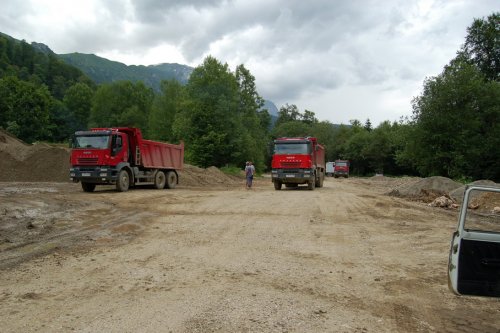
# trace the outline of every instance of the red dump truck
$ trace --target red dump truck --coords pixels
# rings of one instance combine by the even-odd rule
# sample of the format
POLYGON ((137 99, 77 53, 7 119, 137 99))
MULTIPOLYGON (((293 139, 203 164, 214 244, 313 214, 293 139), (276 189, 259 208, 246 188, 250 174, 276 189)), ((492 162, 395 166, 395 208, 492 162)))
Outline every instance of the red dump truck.
POLYGON ((297 138, 279 138, 274 141, 274 153, 272 157, 272 181, 276 190, 281 190, 283 183, 287 187, 298 187, 299 184, 307 184, 309 189, 313 191, 315 187, 322 187, 325 175, 325 151, 323 146, 318 143, 316 138, 312 137, 299 137, 297 138))
POLYGON ((82 189, 86 192, 92 192, 97 185, 107 185, 114 184, 119 192, 127 191, 130 187, 141 184, 153 184, 156 189, 173 188, 178 184, 178 171, 183 169, 184 147, 183 143, 178 145, 152 141, 143 139, 140 129, 136 128, 119 127, 117 128, 93 128, 88 131, 77 131, 72 138, 71 144, 72 148, 70 160, 70 179, 74 182, 81 182, 82 189))
POLYGON ((347 160, 336 160, 335 162, 333 174, 335 178, 342 177, 348 178, 349 176, 349 170, 350 162, 347 160))

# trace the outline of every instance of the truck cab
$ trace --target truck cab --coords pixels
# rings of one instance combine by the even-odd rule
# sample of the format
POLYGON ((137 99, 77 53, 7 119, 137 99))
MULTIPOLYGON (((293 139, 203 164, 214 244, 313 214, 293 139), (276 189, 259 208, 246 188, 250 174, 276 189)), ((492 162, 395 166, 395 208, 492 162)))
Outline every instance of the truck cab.
POLYGON ((316 138, 310 137, 300 137, 298 138, 281 138, 274 140, 274 153, 272 159, 272 180, 276 190, 281 190, 283 183, 287 187, 298 187, 299 184, 306 184, 311 191, 316 187, 322 187, 325 174, 325 156, 324 147, 318 143, 316 138))
POLYGON ((95 184, 111 184, 116 182, 120 168, 120 164, 129 162, 130 153, 128 136, 124 133, 110 130, 94 130, 92 131, 80 131, 76 132, 72 139, 72 151, 70 163, 71 165, 70 176, 72 180, 85 180, 81 183, 85 190, 95 187, 95 184))
POLYGON ((349 172, 350 162, 347 160, 336 160, 334 163, 334 169, 333 174, 335 178, 342 177, 348 178, 349 176, 349 172))

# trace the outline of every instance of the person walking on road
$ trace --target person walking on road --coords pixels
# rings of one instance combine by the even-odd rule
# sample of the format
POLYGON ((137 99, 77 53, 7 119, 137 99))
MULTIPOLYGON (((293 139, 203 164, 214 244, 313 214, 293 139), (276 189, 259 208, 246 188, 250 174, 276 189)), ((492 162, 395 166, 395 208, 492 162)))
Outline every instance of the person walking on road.
POLYGON ((253 177, 255 173, 255 168, 250 160, 247 162, 246 163, 245 171, 246 179, 246 188, 248 189, 252 189, 253 177))

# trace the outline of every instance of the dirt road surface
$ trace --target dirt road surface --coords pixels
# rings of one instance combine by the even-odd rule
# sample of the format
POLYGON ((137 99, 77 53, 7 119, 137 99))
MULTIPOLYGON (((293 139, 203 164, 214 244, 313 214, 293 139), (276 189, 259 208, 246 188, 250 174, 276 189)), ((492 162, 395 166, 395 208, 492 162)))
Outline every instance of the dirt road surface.
POLYGON ((102 187, 93 193, 83 193, 77 183, 0 183, 0 331, 6 332, 418 332, 500 332, 500 301, 493 299, 455 296, 448 290, 446 273, 449 243, 457 221, 457 211, 430 207, 425 204, 385 195, 398 179, 339 179, 327 178, 324 188, 275 191, 269 179, 258 179, 252 191, 245 190, 241 182, 226 186, 182 187, 172 190, 134 189, 122 194, 102 187))

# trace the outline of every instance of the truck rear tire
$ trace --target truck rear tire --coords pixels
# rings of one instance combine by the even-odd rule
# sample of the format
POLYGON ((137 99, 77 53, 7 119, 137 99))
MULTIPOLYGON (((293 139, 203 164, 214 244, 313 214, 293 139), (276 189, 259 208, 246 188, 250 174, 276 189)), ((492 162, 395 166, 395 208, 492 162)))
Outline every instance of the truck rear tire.
POLYGON ((84 192, 93 192, 95 190, 96 184, 84 182, 82 182, 81 185, 84 192))
POLYGON ((274 183, 274 186, 275 190, 281 190, 282 186, 282 183, 280 181, 276 181, 272 183, 274 183))
POLYGON ((166 177, 164 172, 160 170, 156 173, 154 181, 154 185, 156 189, 164 189, 166 185, 166 177))
POLYGON ((166 174, 166 182, 165 187, 168 189, 173 189, 176 187, 178 179, 177 178, 177 174, 173 171, 168 171, 166 174))
POLYGON ((122 169, 119 173, 118 178, 116 184, 116 189, 121 192, 126 192, 129 188, 130 183, 130 179, 129 175, 127 171, 122 169))

